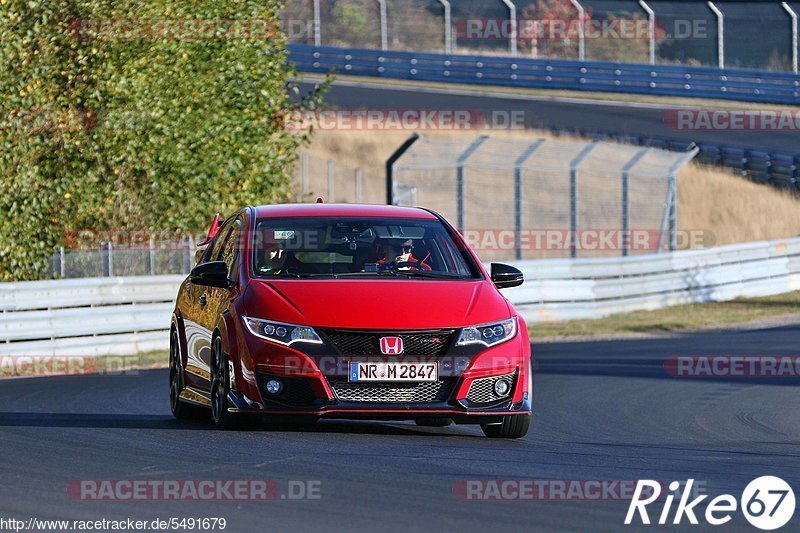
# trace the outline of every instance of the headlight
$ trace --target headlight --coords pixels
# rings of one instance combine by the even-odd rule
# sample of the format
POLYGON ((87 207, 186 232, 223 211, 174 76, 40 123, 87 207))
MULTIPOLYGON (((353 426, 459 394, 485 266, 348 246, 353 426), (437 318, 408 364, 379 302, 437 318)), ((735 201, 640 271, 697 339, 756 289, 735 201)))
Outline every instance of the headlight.
POLYGON ((488 347, 496 345, 506 341, 516 336, 517 330, 517 321, 515 317, 501 322, 463 328, 460 333, 456 346, 460 346, 474 344, 482 344, 488 347))
POLYGON ((275 342, 286 345, 291 345, 295 343, 303 343, 322 344, 322 341, 314 329, 308 326, 303 326, 277 322, 247 317, 243 317, 244 322, 249 331, 254 335, 275 342))

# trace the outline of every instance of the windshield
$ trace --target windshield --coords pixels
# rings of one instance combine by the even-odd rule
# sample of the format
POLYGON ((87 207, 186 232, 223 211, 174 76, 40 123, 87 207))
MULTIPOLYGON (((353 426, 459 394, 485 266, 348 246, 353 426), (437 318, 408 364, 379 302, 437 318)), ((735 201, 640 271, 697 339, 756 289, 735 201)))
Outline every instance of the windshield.
POLYGON ((480 271, 469 253, 455 242, 440 221, 423 219, 373 218, 327 218, 265 218, 257 221, 253 245, 253 275, 257 277, 325 277, 330 278, 383 276, 387 277, 423 279, 481 279, 480 271))

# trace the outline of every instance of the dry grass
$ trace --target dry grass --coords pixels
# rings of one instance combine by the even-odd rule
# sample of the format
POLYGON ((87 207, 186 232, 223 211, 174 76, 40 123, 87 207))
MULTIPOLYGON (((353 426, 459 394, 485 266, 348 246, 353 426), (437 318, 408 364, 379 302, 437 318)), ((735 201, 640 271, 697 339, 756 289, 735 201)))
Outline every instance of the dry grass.
MULTIPOLYGON (((690 231, 700 230, 711 234, 711 241, 705 240, 706 244, 725 244, 796 236, 800 235, 800 199, 790 193, 750 182, 726 169, 691 164, 684 168, 679 177, 679 222, 681 230, 690 231)), ((373 191, 365 195, 365 201, 379 201, 383 196, 381 190, 385 161, 411 133, 407 131, 318 131, 308 151, 313 158, 324 160, 331 159, 341 166, 351 168, 360 167, 365 173, 365 188, 373 191)), ((529 130, 504 130, 487 132, 497 138, 523 139, 552 138, 548 133, 529 130)), ((430 138, 453 140, 476 137, 477 131, 439 131, 425 134, 430 138)))
POLYGON ((679 221, 682 229, 707 229, 713 232, 717 245, 798 236, 800 232, 800 198, 792 193, 752 182, 722 169, 691 164, 679 177, 679 221))

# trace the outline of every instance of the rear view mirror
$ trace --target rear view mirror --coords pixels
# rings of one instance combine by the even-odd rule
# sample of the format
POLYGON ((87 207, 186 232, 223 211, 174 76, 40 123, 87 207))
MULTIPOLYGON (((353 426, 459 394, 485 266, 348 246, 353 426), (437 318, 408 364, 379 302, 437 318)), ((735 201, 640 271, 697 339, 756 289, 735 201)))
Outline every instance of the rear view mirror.
POLYGON ((225 288, 230 287, 231 283, 228 277, 228 265, 223 261, 209 262, 203 263, 193 268, 190 274, 190 281, 196 285, 225 288))
POLYGON ((509 265, 497 263, 491 263, 491 278, 495 285, 498 289, 515 287, 523 284, 524 280, 524 274, 518 269, 509 265))

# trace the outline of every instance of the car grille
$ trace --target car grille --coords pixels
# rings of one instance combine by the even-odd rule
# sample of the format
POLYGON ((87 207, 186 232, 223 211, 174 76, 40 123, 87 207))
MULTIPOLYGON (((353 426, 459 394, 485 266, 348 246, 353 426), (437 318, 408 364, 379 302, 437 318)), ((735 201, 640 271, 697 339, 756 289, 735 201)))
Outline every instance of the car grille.
POLYGON ((342 401, 353 402, 394 403, 422 403, 447 401, 451 393, 454 384, 453 380, 447 380, 432 382, 406 383, 351 383, 341 377, 328 380, 337 398, 342 401))
POLYGON ((473 403, 480 404, 493 403, 509 396, 513 387, 515 374, 512 373, 504 375, 477 379, 471 383, 467 396, 467 400, 473 403), (498 396, 495 392, 494 387, 495 383, 502 379, 508 380, 512 387, 505 396, 498 396))
POLYGON ((439 356, 445 354, 449 347, 454 333, 454 330, 442 330, 419 332, 364 332, 341 330, 326 331, 327 336, 342 355, 366 356, 371 355, 381 355, 379 342, 381 337, 390 336, 399 336, 403 341, 404 348, 403 355, 418 356, 439 356))

